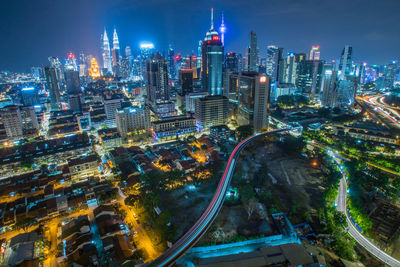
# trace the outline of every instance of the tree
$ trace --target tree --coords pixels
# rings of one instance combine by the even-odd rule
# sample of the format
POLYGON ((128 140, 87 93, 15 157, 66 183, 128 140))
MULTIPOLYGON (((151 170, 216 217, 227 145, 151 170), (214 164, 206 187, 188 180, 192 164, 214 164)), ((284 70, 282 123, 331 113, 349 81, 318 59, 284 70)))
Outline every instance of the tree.
POLYGON ((15 229, 23 229, 21 230, 26 231, 30 225, 32 225, 35 221, 35 219, 30 217, 24 217, 26 218, 22 218, 18 219, 14 225, 15 229))
POLYGON ((251 185, 244 180, 240 183, 238 188, 239 190, 240 200, 241 198, 242 203, 246 203, 247 202, 251 199, 255 197, 254 191, 251 185))
POLYGON ((278 145, 285 151, 289 153, 300 153, 305 146, 305 143, 303 138, 301 137, 294 137, 290 135, 286 135, 282 140, 278 142, 278 145))
POLYGON ((252 198, 248 200, 244 205, 246 211, 248 215, 248 218, 246 219, 250 219, 251 216, 256 209, 258 204, 258 203, 255 198, 252 198))
POLYGON ((243 125, 236 128, 236 136, 239 141, 243 140, 250 136, 254 133, 254 129, 252 125, 243 125))
POLYGON ((337 211, 335 211, 334 216, 334 218, 333 218, 336 225, 340 227, 344 227, 343 228, 347 226, 346 218, 345 214, 337 211))

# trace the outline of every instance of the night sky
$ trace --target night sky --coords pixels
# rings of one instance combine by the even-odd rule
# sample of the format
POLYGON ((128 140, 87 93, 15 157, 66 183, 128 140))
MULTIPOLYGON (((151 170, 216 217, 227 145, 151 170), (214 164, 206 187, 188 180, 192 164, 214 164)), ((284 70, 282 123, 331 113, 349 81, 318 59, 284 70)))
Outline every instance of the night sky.
POLYGON ((113 26, 118 30, 122 54, 126 45, 130 45, 135 51, 141 41, 152 41, 158 50, 165 51, 170 43, 174 46, 175 50, 185 55, 197 50, 198 41, 203 38, 210 25, 210 8, 215 7, 215 25, 219 27, 221 12, 224 12, 227 29, 225 40, 225 50, 244 53, 249 37, 249 30, 256 30, 261 57, 265 57, 266 46, 272 44, 284 47, 285 51, 302 52, 309 52, 311 45, 321 45, 321 59, 337 59, 344 45, 349 44, 353 46, 354 56, 356 61, 374 64, 385 64, 400 57, 400 0, 245 0, 222 0, 214 1, 192 0, 67 0, 11 0, 0 2, 0 70, 21 71, 29 71, 31 66, 46 66, 48 56, 58 56, 64 59, 68 52, 91 54, 100 59, 100 37, 105 26, 112 41, 113 26))

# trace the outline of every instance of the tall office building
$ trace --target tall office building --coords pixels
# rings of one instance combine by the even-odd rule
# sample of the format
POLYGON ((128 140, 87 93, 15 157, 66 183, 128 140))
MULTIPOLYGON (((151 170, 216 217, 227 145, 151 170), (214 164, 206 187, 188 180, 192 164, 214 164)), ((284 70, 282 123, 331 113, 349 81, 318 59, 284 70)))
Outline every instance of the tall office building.
POLYGON ((271 82, 271 77, 264 75, 260 75, 256 72, 241 72, 238 77, 239 91, 239 102, 237 120, 240 125, 252 125, 255 131, 259 131, 268 127, 268 119, 271 88, 270 86, 271 82))
POLYGON ((223 46, 225 46, 224 42, 224 38, 226 30, 226 28, 224 22, 224 15, 222 12, 221 24, 219 30, 221 34, 221 42, 223 46))
POLYGON ((267 46, 266 70, 266 74, 271 77, 272 83, 276 82, 278 81, 280 64, 282 61, 282 57, 283 49, 273 45, 267 46))
POLYGON ((341 55, 338 72, 339 74, 339 79, 344 79, 345 77, 346 76, 351 74, 352 70, 352 56, 353 50, 352 52, 352 47, 348 45, 346 45, 343 49, 341 55))
POLYGON ((213 9, 211 9, 211 25, 210 30, 207 31, 205 39, 202 43, 201 66, 201 75, 203 90, 207 90, 210 95, 222 95, 223 91, 223 84, 222 80, 224 59, 223 61, 224 53, 224 49, 217 31, 214 29, 213 20, 213 9))
POLYGON ((224 69, 227 70, 227 69, 235 72, 239 72, 240 70, 240 55, 237 54, 233 52, 230 52, 226 54, 225 58, 224 69))
POLYGON ((314 96, 318 95, 321 88, 322 74, 324 63, 320 60, 304 60, 299 63, 298 72, 296 83, 296 85, 301 92, 310 94, 314 96))
POLYGON ((254 72, 258 72, 258 64, 259 56, 257 42, 257 36, 255 32, 251 30, 250 35, 250 41, 249 46, 247 50, 247 71, 254 72))
POLYGON ((295 54, 291 52, 289 52, 284 62, 283 67, 283 78, 282 83, 292 84, 296 84, 296 80, 298 76, 298 72, 299 64, 306 59, 306 55, 304 54, 295 54))
POLYGON ((144 82, 146 82, 146 78, 145 80, 146 74, 146 64, 147 60, 151 57, 154 51, 154 44, 150 42, 143 42, 141 43, 140 44, 140 56, 138 59, 139 68, 137 69, 139 70, 138 75, 144 82))
POLYGON ((334 71, 325 71, 325 79, 322 97, 322 105, 330 107, 348 107, 354 104, 356 92, 358 87, 358 77, 352 76, 345 76, 344 79, 338 79, 338 74, 334 71))
POLYGON ((168 80, 168 74, 167 61, 162 57, 160 53, 152 54, 151 58, 146 61, 146 79, 147 99, 150 104, 154 104, 158 101, 170 100, 170 94, 168 80))
POLYGON ((128 80, 130 77, 131 70, 130 67, 130 61, 129 57, 122 57, 119 64, 119 76, 124 80, 128 80))
POLYGON ((181 69, 179 73, 179 83, 181 87, 181 93, 184 95, 193 92, 193 70, 191 69, 181 69))
POLYGON ((217 95, 210 95, 205 97, 197 99, 195 109, 195 117, 197 121, 201 126, 203 128, 208 128, 214 126, 225 124, 228 117, 228 100, 225 96, 217 95))
POLYGON ((82 77, 87 76, 88 74, 88 64, 90 64, 90 60, 88 56, 87 55, 86 57, 84 53, 80 53, 79 58, 79 76, 82 77))
POLYGON ((384 88, 389 89, 393 89, 395 79, 398 74, 399 70, 399 68, 396 63, 397 62, 392 62, 392 63, 387 65, 385 69, 384 75, 384 79, 383 84, 384 88))
POLYGON ((130 46, 126 46, 125 49, 125 56, 128 57, 132 56, 132 51, 130 46))
POLYGON ((197 53, 197 64, 198 78, 201 74, 202 60, 202 42, 204 41, 200 40, 199 40, 198 44, 197 53))
POLYGON ((167 52, 168 69, 168 75, 170 79, 174 79, 176 78, 175 67, 175 62, 174 60, 175 54, 174 50, 171 45, 169 45, 168 54, 167 52))
POLYGON ((121 109, 116 110, 116 120, 117 128, 121 135, 121 136, 125 138, 129 132, 149 131, 151 122, 150 117, 150 113, 148 108, 144 106, 140 107, 135 106, 133 107, 128 107, 121 109))
POLYGON ((12 139, 15 138, 22 137, 23 135, 23 131, 22 118, 19 107, 15 105, 9 105, 0 109, 0 115, 8 138, 12 139))
POLYGON ((71 52, 69 52, 65 63, 64 68, 66 70, 74 71, 78 71, 78 66, 77 61, 75 55, 71 52))
MULTIPOLYGON (((56 78, 59 83, 60 83, 64 80, 62 68, 62 64, 58 58, 59 57, 49 57, 50 67, 54 68, 56 74, 56 78)), ((59 85, 60 87, 60 84, 59 85)))
POLYGON ((80 94, 82 91, 80 85, 80 78, 79 73, 78 71, 70 70, 66 70, 64 73, 65 80, 66 84, 67 93, 70 94, 80 94))
POLYGON ((310 51, 309 60, 320 60, 320 47, 318 46, 312 46, 312 47, 310 51))
POLYGON ((40 80, 44 78, 45 77, 44 73, 43 68, 39 67, 32 67, 31 70, 32 77, 37 80, 40 80))
POLYGON ((104 32, 102 40, 102 47, 103 65, 103 69, 107 72, 113 73, 112 72, 112 61, 111 54, 110 43, 107 34, 106 29, 104 29, 104 32))
POLYGON ((358 85, 358 78, 354 76, 345 76, 345 78, 341 80, 338 81, 337 88, 337 94, 335 106, 342 107, 346 107, 354 105, 355 97, 358 85))
POLYGON ((59 109, 61 103, 60 96, 59 87, 56 75, 55 69, 50 67, 45 67, 45 74, 47 82, 47 87, 49 94, 51 106, 52 109, 55 110, 59 109))
POLYGON ((321 102, 323 106, 331 107, 335 107, 337 94, 336 95, 337 85, 337 73, 332 66, 326 65, 328 66, 324 66, 323 78, 322 85, 322 93, 321 102))

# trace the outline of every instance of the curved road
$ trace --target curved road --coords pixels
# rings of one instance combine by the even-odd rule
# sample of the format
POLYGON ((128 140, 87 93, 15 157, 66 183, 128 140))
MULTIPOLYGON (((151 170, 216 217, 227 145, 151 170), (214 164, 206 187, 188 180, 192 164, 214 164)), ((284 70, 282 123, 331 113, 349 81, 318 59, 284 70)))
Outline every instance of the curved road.
POLYGON ((223 205, 224 199, 233 175, 236 162, 242 150, 251 142, 267 135, 282 132, 288 131, 288 129, 281 129, 262 133, 250 137, 244 140, 237 145, 231 154, 222 177, 220 181, 216 192, 210 204, 192 228, 183 236, 170 248, 154 261, 148 265, 151 266, 170 266, 178 260, 183 254, 197 243, 197 242, 208 229, 214 221, 223 205))
MULTIPOLYGON (((346 205, 347 195, 347 184, 346 180, 347 176, 345 172, 340 168, 341 173, 343 178, 340 181, 338 196, 336 200, 337 210, 344 213, 346 215, 346 219, 348 226, 348 233, 354 238, 357 243, 363 247, 370 253, 383 262, 389 266, 398 267, 400 266, 400 261, 394 258, 383 251, 362 235, 351 221, 347 212, 346 211, 347 203, 346 205)), ((335 162, 339 165, 341 164, 337 160, 335 155, 333 155, 335 162)))

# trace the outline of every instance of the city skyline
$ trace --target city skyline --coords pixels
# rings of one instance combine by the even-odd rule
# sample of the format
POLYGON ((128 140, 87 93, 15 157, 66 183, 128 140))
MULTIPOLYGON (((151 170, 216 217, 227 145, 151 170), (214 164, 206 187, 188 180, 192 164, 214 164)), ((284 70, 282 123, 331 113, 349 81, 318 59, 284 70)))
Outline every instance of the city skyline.
POLYGON ((388 1, 381 3, 374 9, 371 1, 364 2, 355 1, 344 6, 344 1, 317 4, 314 0, 299 3, 288 0, 284 1, 252 2, 255 4, 241 3, 227 5, 224 1, 218 2, 193 3, 178 1, 172 3, 163 3, 159 1, 148 1, 148 3, 130 3, 123 0, 111 3, 100 2, 95 5, 93 1, 61 3, 52 3, 44 1, 23 4, 7 3, 0 17, 2 28, 1 32, 6 36, 0 47, 4 52, 0 59, 0 70, 28 72, 31 66, 48 66, 47 58, 51 56, 66 57, 68 52, 93 54, 97 59, 101 59, 100 46, 100 36, 106 26, 109 35, 116 26, 122 51, 127 45, 131 46, 133 51, 138 50, 140 41, 152 41, 160 52, 166 51, 171 43, 177 52, 186 55, 196 51, 198 41, 202 39, 205 31, 209 28, 209 9, 214 6, 216 28, 220 28, 222 11, 226 28, 225 39, 225 52, 232 51, 243 54, 248 44, 248 35, 251 29, 257 33, 260 57, 266 57, 266 46, 273 45, 284 47, 286 51, 309 52, 312 45, 319 45, 321 49, 321 58, 326 60, 339 59, 342 48, 346 45, 352 45, 355 51, 354 60, 374 64, 385 64, 398 59, 397 48, 400 44, 400 39, 396 33, 397 29, 395 10, 400 5, 395 1, 388 1), (341 16, 345 20, 332 20, 335 14, 341 16), (17 11, 19 20, 14 19, 17 11), (29 25, 30 20, 37 22, 29 25), (40 33, 43 38, 36 38, 40 33))

